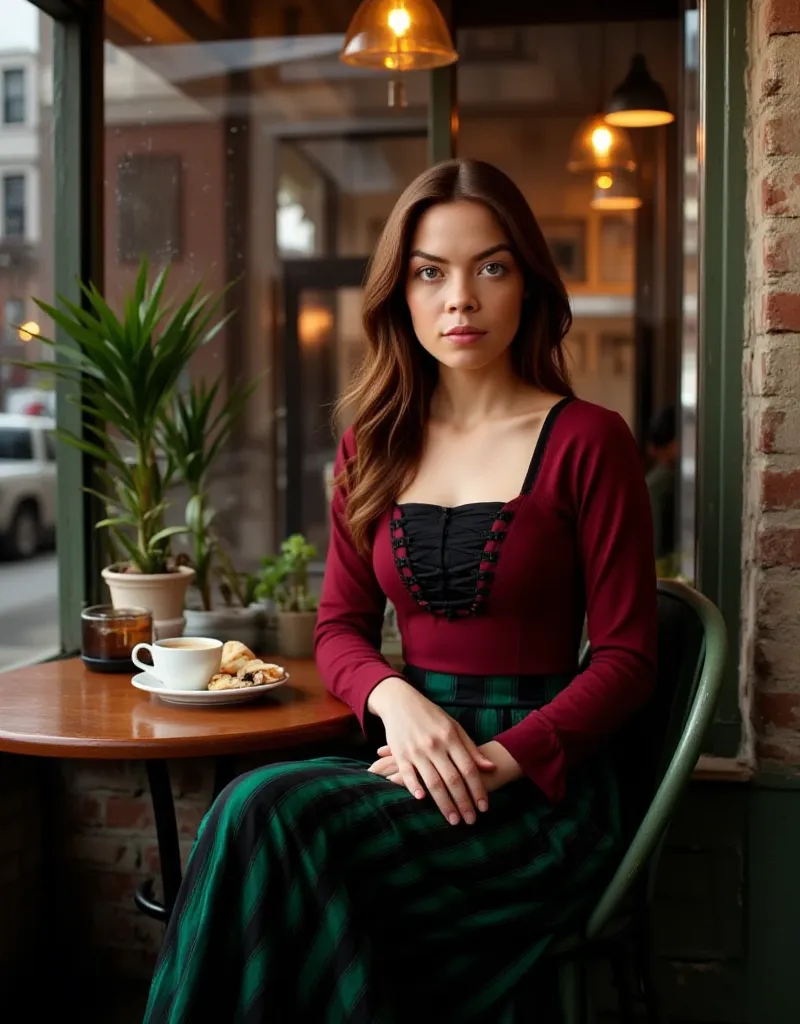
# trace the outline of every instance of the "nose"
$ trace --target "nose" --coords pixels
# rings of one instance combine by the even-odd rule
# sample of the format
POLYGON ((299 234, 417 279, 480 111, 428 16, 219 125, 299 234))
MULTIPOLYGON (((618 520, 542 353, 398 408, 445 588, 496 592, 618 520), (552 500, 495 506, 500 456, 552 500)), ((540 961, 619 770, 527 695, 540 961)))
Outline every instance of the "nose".
POLYGON ((451 278, 451 285, 446 298, 447 311, 451 313, 466 312, 473 312, 477 309, 479 304, 474 289, 470 288, 470 280, 463 275, 453 274, 451 278))

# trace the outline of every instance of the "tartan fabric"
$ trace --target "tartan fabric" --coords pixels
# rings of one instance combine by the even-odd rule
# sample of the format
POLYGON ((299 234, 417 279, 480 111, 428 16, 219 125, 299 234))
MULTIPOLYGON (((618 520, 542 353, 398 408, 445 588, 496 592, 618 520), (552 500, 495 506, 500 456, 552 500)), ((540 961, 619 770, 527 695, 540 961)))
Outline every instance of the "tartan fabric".
MULTIPOLYGON (((440 1022, 499 1024, 554 1019, 543 1007, 534 968, 551 941, 587 908, 606 879, 620 842, 615 778, 601 757, 573 776, 566 800, 553 807, 527 778, 490 794, 490 809, 473 825, 449 826, 429 799, 417 802, 404 789, 364 770, 371 761, 329 757, 271 765, 238 778, 221 794, 202 823, 154 975, 144 1024, 217 1021, 221 1024, 400 1024, 415 1016, 440 1022)), ((408 668, 405 677, 454 716, 480 744, 547 701, 569 681, 563 677, 455 676, 408 668)))

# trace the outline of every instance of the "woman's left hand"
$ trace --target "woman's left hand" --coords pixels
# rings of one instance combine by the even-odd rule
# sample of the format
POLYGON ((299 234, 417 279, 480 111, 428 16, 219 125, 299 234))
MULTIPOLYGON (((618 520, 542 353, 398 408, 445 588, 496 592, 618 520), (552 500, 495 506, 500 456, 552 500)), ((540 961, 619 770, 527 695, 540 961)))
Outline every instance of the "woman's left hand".
MULTIPOLYGON (((496 768, 492 771, 482 772, 484 785, 487 792, 491 792, 521 777, 522 771, 519 765, 502 744, 496 741, 490 741, 478 747, 479 751, 495 764, 496 768)), ((369 767, 369 771, 382 776, 388 780, 400 785, 404 785, 389 746, 385 745, 377 749, 378 759, 369 767)))

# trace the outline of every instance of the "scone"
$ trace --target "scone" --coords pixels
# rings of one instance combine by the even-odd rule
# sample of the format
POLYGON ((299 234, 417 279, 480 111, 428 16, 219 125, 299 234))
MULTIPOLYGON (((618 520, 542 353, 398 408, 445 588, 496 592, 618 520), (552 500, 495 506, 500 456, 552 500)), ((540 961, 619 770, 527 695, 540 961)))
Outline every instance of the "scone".
POLYGON ((280 681, 285 676, 285 671, 281 666, 269 663, 253 658, 244 665, 235 676, 222 672, 212 677, 208 685, 208 690, 225 690, 260 686, 280 681))
POLYGON ((220 673, 213 676, 208 685, 207 690, 224 690, 241 688, 243 684, 236 676, 224 673, 220 673))
POLYGON ((263 685, 280 681, 285 675, 284 669, 278 665, 264 662, 258 659, 253 659, 245 665, 238 671, 237 675, 242 685, 253 686, 263 685))
POLYGON ((255 660, 255 655, 247 646, 238 641, 228 641, 223 644, 221 660, 220 673, 234 676, 249 662, 255 660))

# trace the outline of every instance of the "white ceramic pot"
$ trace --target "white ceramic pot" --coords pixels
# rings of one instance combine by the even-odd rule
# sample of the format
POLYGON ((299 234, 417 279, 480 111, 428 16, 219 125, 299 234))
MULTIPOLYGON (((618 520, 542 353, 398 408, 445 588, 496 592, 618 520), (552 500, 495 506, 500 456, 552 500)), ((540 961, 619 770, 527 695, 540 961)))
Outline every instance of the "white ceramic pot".
POLYGON ((247 608, 235 607, 207 611, 187 608, 184 613, 186 621, 184 636, 205 637, 217 639, 223 642, 234 640, 244 644, 256 653, 264 653, 265 609, 255 604, 247 608))
POLYGON ((304 659, 313 657, 314 651, 314 633, 317 616, 316 612, 295 612, 279 611, 277 617, 278 639, 278 646, 280 654, 290 658, 304 659))
POLYGON ((154 640, 182 635, 185 627, 184 608, 186 592, 196 575, 193 568, 182 566, 177 572, 158 574, 147 574, 120 572, 115 565, 102 569, 102 575, 109 588, 112 604, 115 608, 126 607, 141 607, 149 609, 153 615, 154 640))

